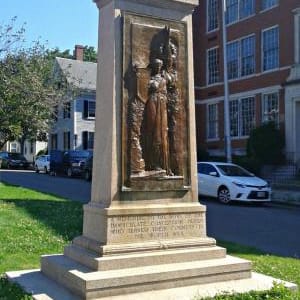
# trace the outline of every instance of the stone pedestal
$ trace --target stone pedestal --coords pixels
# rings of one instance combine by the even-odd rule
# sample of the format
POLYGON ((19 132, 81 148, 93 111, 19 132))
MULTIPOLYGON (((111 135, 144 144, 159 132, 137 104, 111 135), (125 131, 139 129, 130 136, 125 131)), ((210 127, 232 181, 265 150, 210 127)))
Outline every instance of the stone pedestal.
MULTIPOLYGON (((30 289, 29 278, 36 282, 42 279, 46 284, 40 286, 55 286, 54 281, 60 285, 58 297, 50 288, 46 289, 52 299, 151 299, 151 292, 154 299, 183 299, 206 284, 226 281, 231 282, 225 290, 234 291, 238 279, 241 285, 246 281, 248 291, 258 279, 251 280, 251 265, 249 261, 227 256, 225 249, 217 246, 215 240, 206 235, 206 207, 198 203, 196 157, 192 31, 192 12, 199 0, 97 0, 100 11, 99 26, 99 52, 94 160, 91 202, 84 206, 83 236, 75 238, 72 244, 66 247, 62 255, 43 256, 41 260, 41 272, 8 273, 8 275, 30 289), (68 290, 60 291, 61 286, 68 290)), ((261 285, 260 289, 270 287, 270 279, 267 285, 261 285)))

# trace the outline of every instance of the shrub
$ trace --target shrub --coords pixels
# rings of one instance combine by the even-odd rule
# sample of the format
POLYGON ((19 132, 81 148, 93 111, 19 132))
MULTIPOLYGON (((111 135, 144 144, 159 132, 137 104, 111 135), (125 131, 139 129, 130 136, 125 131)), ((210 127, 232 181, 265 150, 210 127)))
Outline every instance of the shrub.
POLYGON ((197 161, 208 161, 210 157, 210 156, 207 150, 203 148, 199 148, 197 151, 197 161))
POLYGON ((276 127, 275 122, 270 122, 256 128, 251 131, 250 136, 247 143, 247 156, 257 160, 263 164, 279 164, 283 162, 284 158, 283 154, 284 140, 283 136, 280 131, 276 127))
POLYGON ((237 156, 233 158, 233 162, 241 166, 251 172, 258 176, 260 173, 262 165, 260 161, 255 158, 244 156, 237 156))

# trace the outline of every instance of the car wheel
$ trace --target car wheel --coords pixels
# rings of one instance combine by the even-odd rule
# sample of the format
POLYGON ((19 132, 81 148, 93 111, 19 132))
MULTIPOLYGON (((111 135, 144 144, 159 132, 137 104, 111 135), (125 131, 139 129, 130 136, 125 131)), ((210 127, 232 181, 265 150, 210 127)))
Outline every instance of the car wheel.
POLYGON ((35 172, 38 173, 39 173, 39 170, 36 164, 35 167, 35 172))
POLYGON ((48 171, 46 166, 45 165, 44 170, 45 174, 48 174, 48 171))
POLYGON ((66 172, 68 177, 72 177, 73 173, 71 168, 68 168, 67 171, 68 172, 66 172))
POLYGON ((224 187, 220 187, 219 191, 218 192, 218 199, 220 202, 224 204, 228 204, 229 203, 231 199, 230 197, 230 193, 228 189, 229 188, 224 187))
POLYGON ((84 174, 84 177, 86 181, 90 181, 91 180, 91 176, 90 171, 86 170, 84 174))

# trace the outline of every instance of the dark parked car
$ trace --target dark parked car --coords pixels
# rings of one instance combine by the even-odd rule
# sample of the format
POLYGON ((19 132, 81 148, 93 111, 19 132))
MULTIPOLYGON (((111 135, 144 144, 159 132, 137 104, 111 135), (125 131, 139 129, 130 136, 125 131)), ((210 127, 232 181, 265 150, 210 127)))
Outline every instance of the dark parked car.
POLYGON ((1 169, 2 168, 8 168, 6 169, 15 168, 19 168, 26 169, 30 167, 30 163, 27 160, 23 155, 19 153, 8 152, 2 151, 4 152, 0 152, 1 169))
POLYGON ((90 181, 92 178, 93 162, 93 155, 90 155, 86 161, 82 163, 81 167, 82 169, 83 176, 86 181, 90 181))
POLYGON ((82 163, 86 161, 87 159, 91 154, 91 152, 86 150, 70 150, 66 151, 52 150, 50 154, 50 175, 57 175, 59 174, 66 175, 69 177, 71 177, 75 175, 81 175, 83 170, 81 167, 82 163))

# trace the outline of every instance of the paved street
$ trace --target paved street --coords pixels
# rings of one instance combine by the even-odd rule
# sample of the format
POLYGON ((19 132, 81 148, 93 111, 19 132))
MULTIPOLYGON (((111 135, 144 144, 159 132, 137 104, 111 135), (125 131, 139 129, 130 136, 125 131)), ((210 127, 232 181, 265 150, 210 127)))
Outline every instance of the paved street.
MULTIPOLYGON (((8 183, 22 186, 28 188, 34 189, 39 191, 53 194, 58 195, 65 198, 82 202, 87 203, 90 199, 91 183, 79 178, 55 177, 42 173, 37 174, 33 171, 15 170, 8 170, 0 169, 0 180, 8 183)), ((1 193, 0 198, 1 200, 1 193)))
MULTIPOLYGON (((291 206, 275 204, 275 203, 260 205, 234 203, 229 205, 223 205, 213 200, 201 200, 201 203, 207 205, 207 227, 208 235, 217 239, 226 241, 230 241, 245 245, 253 246, 266 252, 283 256, 300 257, 300 241, 299 237, 300 219, 300 206, 291 206)), ((10 183, 38 190, 43 192, 52 193, 70 199, 87 203, 90 198, 90 183, 78 178, 54 177, 43 174, 37 174, 31 171, 4 170, 0 170, 0 181, 4 181, 10 183)))
POLYGON ((275 204, 275 203, 260 205, 234 203, 229 205, 223 205, 212 199, 213 200, 201 200, 201 203, 207 205, 207 227, 208 235, 220 240, 235 242, 243 245, 252 246, 271 254, 276 254, 282 256, 287 256, 300 258, 300 241, 299 237, 300 227, 300 207, 275 204))

